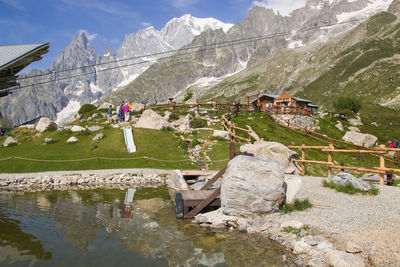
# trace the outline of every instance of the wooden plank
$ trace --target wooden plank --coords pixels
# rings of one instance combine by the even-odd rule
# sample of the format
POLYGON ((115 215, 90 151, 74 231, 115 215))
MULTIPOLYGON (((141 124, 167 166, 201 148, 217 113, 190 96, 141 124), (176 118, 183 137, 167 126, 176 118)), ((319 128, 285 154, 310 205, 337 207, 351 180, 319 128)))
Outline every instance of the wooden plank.
POLYGON ((374 169, 385 171, 400 173, 400 169, 390 168, 386 168, 374 167, 374 169))
POLYGON ((213 171, 197 170, 182 170, 182 175, 185 176, 204 176, 212 174, 216 172, 217 171, 213 171))
POLYGON ((319 164, 322 165, 333 165, 333 163, 331 163, 323 161, 307 160, 293 160, 294 162, 305 163, 319 164))
POLYGON ((328 146, 303 146, 305 147, 301 146, 287 146, 288 148, 295 149, 304 149, 302 148, 307 149, 327 149, 330 147, 328 146))
POLYGON ((225 167, 220 170, 217 174, 204 185, 200 190, 206 190, 208 189, 226 172, 228 165, 225 166, 225 167))
POLYGON ((219 194, 220 194, 221 188, 217 188, 219 189, 213 191, 211 195, 207 198, 205 199, 192 210, 189 213, 185 215, 184 216, 185 219, 190 218, 192 218, 200 212, 213 201, 214 201, 219 194))
POLYGON ((323 152, 331 152, 348 153, 352 153, 369 154, 385 154, 388 152, 384 151, 378 151, 366 150, 362 150, 344 149, 322 149, 323 152))

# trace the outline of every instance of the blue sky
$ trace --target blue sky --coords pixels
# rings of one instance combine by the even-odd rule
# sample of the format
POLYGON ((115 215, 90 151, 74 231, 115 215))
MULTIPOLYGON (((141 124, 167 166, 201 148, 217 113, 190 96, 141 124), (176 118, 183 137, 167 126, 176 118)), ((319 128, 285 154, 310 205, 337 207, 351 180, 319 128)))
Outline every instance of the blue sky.
POLYGON ((151 25, 160 30, 170 19, 189 13, 196 17, 212 17, 227 23, 237 23, 244 19, 249 9, 254 5, 260 5, 278 10, 283 14, 287 14, 293 9, 304 6, 305 0, 263 0, 259 1, 249 0, 133 0, 11 0, 0 0, 0 45, 28 43, 40 43, 49 42, 51 46, 49 53, 45 55, 42 61, 31 64, 29 69, 33 68, 46 69, 52 61, 56 59, 58 54, 71 42, 72 38, 82 30, 86 30, 90 44, 94 46, 98 54, 103 54, 106 47, 111 47, 114 51, 122 44, 125 34, 136 32, 151 25))

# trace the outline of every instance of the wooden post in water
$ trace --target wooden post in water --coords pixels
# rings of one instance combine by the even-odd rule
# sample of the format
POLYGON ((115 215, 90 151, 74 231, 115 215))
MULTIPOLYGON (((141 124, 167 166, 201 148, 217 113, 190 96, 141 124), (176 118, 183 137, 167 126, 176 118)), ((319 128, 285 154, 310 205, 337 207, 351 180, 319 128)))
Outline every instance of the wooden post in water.
MULTIPOLYGON (((302 144, 302 148, 303 147, 301 150, 302 152, 302 159, 303 161, 306 160, 305 150, 304 146, 305 148, 305 144, 302 144)), ((305 163, 306 162, 302 162, 302 175, 304 176, 306 172, 305 163)))
MULTIPOLYGON (((384 169, 385 167, 385 159, 384 154, 380 154, 380 169, 384 169)), ((380 173, 380 185, 384 185, 384 174, 382 173, 380 173)), ((385 148, 385 147, 384 143, 383 145, 378 146, 381 148, 385 148)))
MULTIPOLYGON (((328 152, 328 163, 331 163, 329 164, 333 163, 333 155, 332 157, 333 152, 328 152)), ((328 167, 328 175, 329 177, 332 173, 332 168, 330 167, 328 167)), ((329 145, 329 149, 333 149, 332 150, 334 149, 334 145, 332 143, 330 144, 329 145)))

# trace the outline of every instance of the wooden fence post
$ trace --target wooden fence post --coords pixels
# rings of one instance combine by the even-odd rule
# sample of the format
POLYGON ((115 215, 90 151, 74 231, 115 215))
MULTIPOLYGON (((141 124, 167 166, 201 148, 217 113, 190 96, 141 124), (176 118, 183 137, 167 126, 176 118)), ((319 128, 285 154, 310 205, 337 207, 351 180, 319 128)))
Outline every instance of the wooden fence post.
MULTIPOLYGON (((328 162, 329 164, 333 163, 333 155, 332 157, 333 152, 328 152, 328 162)), ((330 167, 328 167, 328 175, 329 177, 332 173, 332 168, 330 167)), ((329 145, 329 149, 333 149, 332 150, 334 149, 334 145, 332 143, 330 144, 329 145)))
MULTIPOLYGON (((301 150, 302 152, 302 161, 306 160, 305 150, 304 146, 305 148, 305 144, 302 144, 302 148, 303 147, 301 150)), ((306 172, 305 166, 305 162, 302 162, 302 175, 304 176, 306 172)))
MULTIPOLYGON (((380 168, 383 169, 385 168, 385 159, 384 154, 380 154, 380 168)), ((384 175, 382 172, 380 175, 380 185, 384 185, 384 175)), ((385 148, 385 147, 384 143, 383 145, 378 146, 381 148, 385 148)))
POLYGON ((175 112, 175 107, 176 109, 175 104, 175 103, 172 103, 173 112, 175 112))
POLYGON ((196 99, 197 105, 197 110, 199 113, 200 109, 200 103, 199 99, 196 99))
POLYGON ((235 143, 231 140, 229 147, 230 149, 230 159, 232 160, 235 156, 235 143))

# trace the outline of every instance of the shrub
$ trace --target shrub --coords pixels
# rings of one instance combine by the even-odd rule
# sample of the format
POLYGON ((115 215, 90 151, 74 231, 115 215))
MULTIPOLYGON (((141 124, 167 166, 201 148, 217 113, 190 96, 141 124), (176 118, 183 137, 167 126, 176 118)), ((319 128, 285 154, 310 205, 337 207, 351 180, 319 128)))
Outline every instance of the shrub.
POLYGON ((340 111, 345 110, 349 110, 355 113, 358 113, 362 106, 360 101, 354 98, 348 97, 339 97, 335 103, 334 104, 335 109, 339 112, 340 111))
POLYGON ((82 115, 85 114, 86 114, 93 111, 97 109, 97 107, 95 105, 91 104, 86 104, 82 105, 78 112, 78 113, 82 115))
POLYGON ((377 195, 379 194, 379 189, 373 186, 372 185, 372 189, 368 191, 363 191, 354 187, 352 184, 342 185, 337 184, 333 182, 329 182, 326 180, 323 181, 323 186, 326 187, 328 187, 336 190, 336 191, 345 193, 350 194, 360 193, 364 194, 377 195))
POLYGON ((185 102, 190 99, 191 99, 193 95, 193 91, 189 89, 188 89, 185 94, 184 99, 183 101, 185 102))
POLYGON ((287 203, 283 205, 281 209, 281 213, 289 213, 295 211, 302 211, 312 207, 312 205, 308 199, 302 200, 295 199, 294 203, 287 203))
POLYGON ((51 123, 50 123, 46 130, 47 131, 56 131, 58 128, 57 124, 53 122, 51 123))
POLYGON ((190 120, 190 127, 193 128, 202 128, 206 126, 207 126, 207 121, 203 119, 194 118, 191 122, 190 120))
POLYGON ((184 140, 180 138, 179 138, 177 142, 177 146, 183 149, 187 150, 188 146, 187 148, 187 142, 184 140))

